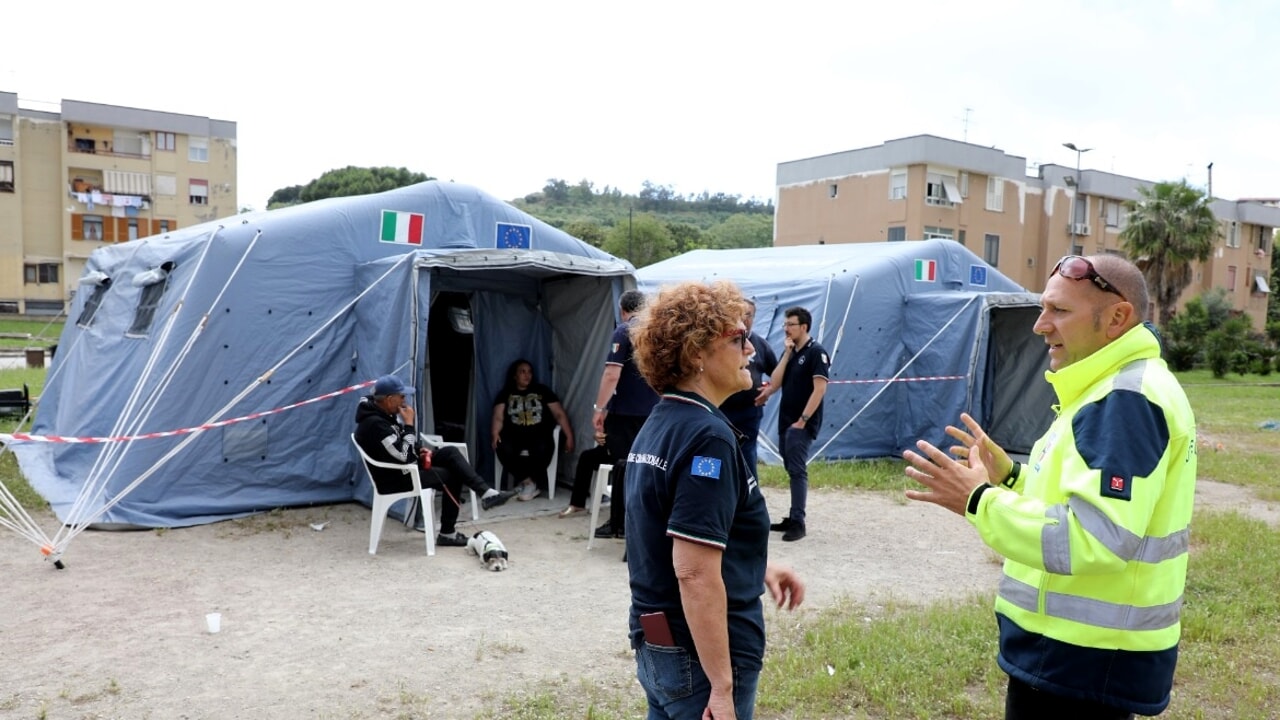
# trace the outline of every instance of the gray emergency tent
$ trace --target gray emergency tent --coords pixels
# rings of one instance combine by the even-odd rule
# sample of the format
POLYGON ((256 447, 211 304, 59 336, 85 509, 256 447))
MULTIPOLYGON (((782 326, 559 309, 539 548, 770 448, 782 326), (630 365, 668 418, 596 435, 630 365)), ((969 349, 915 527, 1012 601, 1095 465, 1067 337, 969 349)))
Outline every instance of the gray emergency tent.
POLYGON ((591 408, 620 292, 634 286, 633 267, 468 186, 431 182, 374 195, 332 199, 275 211, 246 214, 94 251, 88 262, 41 399, 33 434, 78 439, 14 444, 24 475, 67 523, 96 515, 97 523, 155 527, 192 525, 281 507, 369 499, 369 489, 350 442, 356 401, 369 390, 353 387, 394 371, 417 388, 418 428, 468 443, 483 475, 493 466, 488 436, 491 407, 510 362, 519 356, 533 361, 538 379, 558 391, 584 446, 590 438, 591 408), (140 436, 139 440, 84 443, 83 438, 140 436), (139 478, 146 478, 105 513, 100 512, 139 478))
MULTIPOLYGON (((1048 356, 1042 339, 1031 333, 1040 300, 953 241, 929 241, 694 251, 638 270, 642 290, 652 291, 665 282, 730 279, 758 304, 753 328, 781 355, 785 309, 801 305, 813 315, 811 333, 830 353, 831 376, 825 400, 824 423, 814 447, 814 458, 839 459, 896 456, 920 438, 948 445, 943 429, 965 410, 975 416, 998 442, 1012 452, 1025 453, 1048 426, 1054 396, 1043 378, 1048 356)), ((761 432, 761 459, 777 462, 777 397, 767 405, 761 432)))

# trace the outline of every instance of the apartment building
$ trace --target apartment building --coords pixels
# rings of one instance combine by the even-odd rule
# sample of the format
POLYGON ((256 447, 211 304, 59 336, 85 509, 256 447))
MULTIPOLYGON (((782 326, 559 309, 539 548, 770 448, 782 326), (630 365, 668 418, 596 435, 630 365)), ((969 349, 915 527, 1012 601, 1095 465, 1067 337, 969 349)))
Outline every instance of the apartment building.
MULTIPOLYGON (((1076 169, 1053 164, 1041 165, 1029 176, 1026 158, 996 149, 929 135, 890 140, 880 145, 778 164, 774 245, 899 241, 940 238, 959 242, 1029 290, 1042 291, 1055 261, 1065 254, 1123 253, 1119 237, 1125 223, 1124 200, 1139 200, 1138 187, 1151 187, 1155 182, 1089 169, 1076 169)), ((1255 329, 1265 326, 1274 228, 1280 227, 1280 208, 1262 201, 1214 199, 1210 205, 1222 229, 1211 258, 1195 267, 1195 280, 1182 295, 1181 303, 1215 287, 1225 288, 1233 306, 1251 316, 1255 329)))
POLYGON ((0 314, 57 315, 75 291, 90 252, 104 244, 124 242, 236 214, 236 123, 180 114, 63 99, 58 113, 19 107, 18 94, 0 91, 0 314))

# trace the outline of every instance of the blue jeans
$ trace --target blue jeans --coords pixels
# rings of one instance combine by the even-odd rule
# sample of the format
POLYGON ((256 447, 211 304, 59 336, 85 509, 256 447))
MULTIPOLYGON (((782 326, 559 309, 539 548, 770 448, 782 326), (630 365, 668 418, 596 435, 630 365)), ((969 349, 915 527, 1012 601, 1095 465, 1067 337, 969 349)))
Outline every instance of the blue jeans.
POLYGON ((791 506, 788 516, 792 521, 801 523, 805 522, 808 484, 807 459, 813 440, 805 428, 796 429, 788 425, 780 434, 780 450, 784 463, 784 467, 790 477, 791 506))
MULTIPOLYGON (((655 646, 643 641, 636 653, 637 677, 646 693, 649 709, 647 720, 701 720, 710 697, 711 686, 700 664, 691 658, 687 650, 677 647, 655 646)), ((739 720, 752 720, 760 671, 734 668, 733 673, 735 711, 739 720)))

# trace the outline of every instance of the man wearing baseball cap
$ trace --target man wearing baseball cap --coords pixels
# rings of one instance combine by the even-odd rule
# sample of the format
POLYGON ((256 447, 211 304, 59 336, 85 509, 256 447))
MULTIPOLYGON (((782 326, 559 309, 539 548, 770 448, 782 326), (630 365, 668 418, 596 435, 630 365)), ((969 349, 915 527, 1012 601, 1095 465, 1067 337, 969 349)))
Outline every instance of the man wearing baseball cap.
MULTIPOLYGON (((417 433, 414 427, 415 413, 413 407, 404 400, 415 392, 395 375, 385 375, 376 380, 371 395, 361 398, 356 411, 355 440, 371 459, 383 462, 406 464, 419 458, 417 433)), ((501 492, 493 488, 480 477, 456 448, 447 446, 434 451, 429 467, 422 468, 421 479, 423 486, 446 491, 446 499, 441 503, 440 530, 436 545, 465 547, 468 537, 456 531, 455 526, 459 511, 458 501, 464 484, 481 496, 481 505, 484 511, 503 504, 517 491, 501 492)), ((379 491, 385 493, 401 492, 411 489, 412 481, 405 473, 387 468, 369 467, 379 491)))

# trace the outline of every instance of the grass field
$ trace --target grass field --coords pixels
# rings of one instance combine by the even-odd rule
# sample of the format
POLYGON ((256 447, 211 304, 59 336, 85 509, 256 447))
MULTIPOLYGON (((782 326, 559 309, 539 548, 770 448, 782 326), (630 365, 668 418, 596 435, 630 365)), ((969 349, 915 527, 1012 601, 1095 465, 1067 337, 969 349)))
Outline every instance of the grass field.
POLYGON ((63 319, 59 318, 46 320, 9 318, 0 320, 0 348, 7 349, 21 349, 29 347, 39 347, 46 348, 57 343, 62 331, 63 319))
MULTIPOLYGON (((989 595, 927 606, 899 605, 877 610, 847 603, 824 611, 802 631, 770 626, 770 649, 760 687, 757 718, 922 718, 1002 718, 1005 677, 994 662, 996 634, 989 595)), ((1280 632, 1280 529, 1238 514, 1201 511, 1194 519, 1191 565, 1183 615, 1184 631, 1173 702, 1162 718, 1197 720, 1280 717, 1280 632)), ((1248 487, 1264 499, 1280 499, 1280 432, 1259 429, 1260 422, 1280 418, 1280 385, 1271 378, 1230 376, 1215 381, 1207 371, 1180 374, 1197 416, 1200 438, 1200 476, 1248 487)), ((616 694, 583 684, 554 683, 531 698, 501 700, 482 718, 560 719, 564 707, 589 707, 586 717, 596 720, 620 720, 641 714, 638 689, 616 694)), ((810 471, 813 486, 898 494, 909 485, 899 460, 815 464, 810 471)), ((9 453, 0 458, 0 478, 29 510, 44 505, 20 477, 9 453)), ((0 388, 27 383, 36 395, 42 386, 44 370, 0 370, 0 388)), ((786 477, 779 467, 762 469, 762 483, 785 488, 786 477)), ((13 419, 0 427, 12 430, 13 419)))

